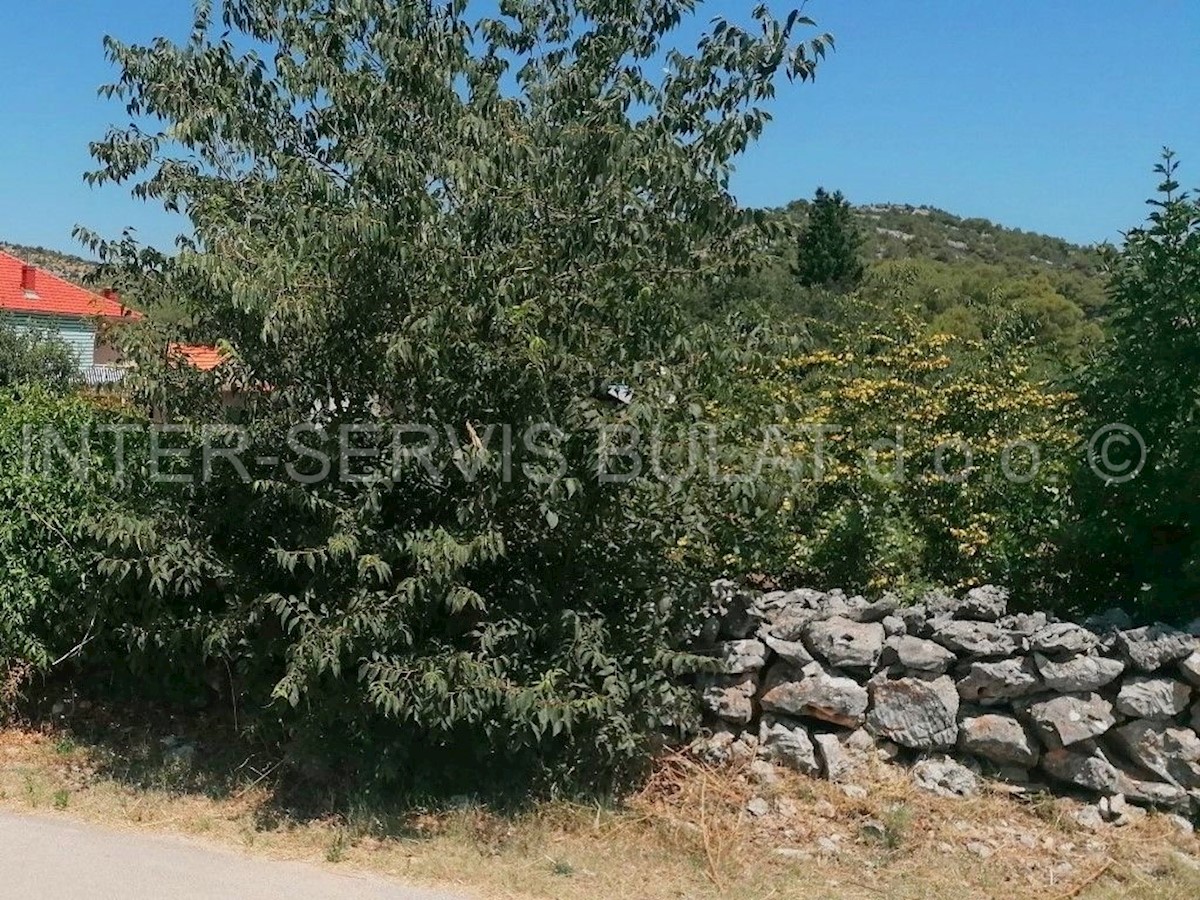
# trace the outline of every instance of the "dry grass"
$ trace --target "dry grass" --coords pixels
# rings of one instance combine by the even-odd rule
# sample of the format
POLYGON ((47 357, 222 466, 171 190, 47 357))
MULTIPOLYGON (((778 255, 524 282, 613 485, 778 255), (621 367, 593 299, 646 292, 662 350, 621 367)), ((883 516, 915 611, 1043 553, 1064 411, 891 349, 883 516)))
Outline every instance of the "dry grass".
POLYGON ((618 809, 557 802, 540 804, 523 813, 503 817, 465 801, 455 808, 384 815, 365 802, 348 814, 299 821, 281 812, 267 779, 247 773, 243 786, 206 795, 177 761, 153 778, 136 784, 108 775, 98 747, 77 745, 63 733, 10 730, 0 732, 0 806, 76 818, 113 827, 174 832, 241 847, 253 853, 384 873, 416 882, 442 885, 487 898, 705 898, 867 897, 1148 898, 1167 900, 1200 897, 1200 846, 1159 816, 1093 835, 1073 824, 1071 802, 1048 798, 1022 803, 998 792, 968 801, 942 800, 915 791, 900 771, 882 766, 864 776, 871 789, 864 799, 852 799, 838 786, 790 775, 769 786, 755 786, 744 772, 713 772, 680 755, 665 758, 645 788, 618 809), (771 811, 756 819, 745 807, 754 796, 767 800, 771 811))

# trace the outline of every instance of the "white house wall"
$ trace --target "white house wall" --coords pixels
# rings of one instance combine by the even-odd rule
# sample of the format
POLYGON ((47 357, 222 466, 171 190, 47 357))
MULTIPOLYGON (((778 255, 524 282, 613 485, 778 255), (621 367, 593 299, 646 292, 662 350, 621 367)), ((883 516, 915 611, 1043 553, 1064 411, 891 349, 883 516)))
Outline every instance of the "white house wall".
POLYGON ((5 316, 5 321, 18 332, 39 331, 55 335, 69 345, 74 353, 81 369, 89 368, 95 365, 96 326, 87 320, 56 316, 37 316, 16 313, 5 316))

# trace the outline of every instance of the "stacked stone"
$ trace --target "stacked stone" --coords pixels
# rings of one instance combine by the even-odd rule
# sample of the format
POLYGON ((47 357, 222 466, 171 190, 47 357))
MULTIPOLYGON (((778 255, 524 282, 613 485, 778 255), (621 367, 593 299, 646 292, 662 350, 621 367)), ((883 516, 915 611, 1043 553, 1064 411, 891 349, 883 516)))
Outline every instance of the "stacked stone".
POLYGON ((983 771, 1018 785, 1048 784, 1187 814, 1200 813, 1200 698, 1200 642, 1194 633, 1162 625, 1134 628, 1118 610, 1079 624, 1056 621, 1042 613, 1009 615, 1007 592, 994 586, 975 588, 959 598, 933 591, 915 605, 903 606, 891 595, 873 602, 838 591, 795 590, 757 593, 724 581, 713 584, 716 611, 700 637, 703 650, 719 658, 723 674, 703 677, 698 686, 711 727, 695 748, 712 761, 755 758, 838 781, 867 753, 915 763, 914 777, 930 779, 940 793, 965 793, 966 773, 983 771))

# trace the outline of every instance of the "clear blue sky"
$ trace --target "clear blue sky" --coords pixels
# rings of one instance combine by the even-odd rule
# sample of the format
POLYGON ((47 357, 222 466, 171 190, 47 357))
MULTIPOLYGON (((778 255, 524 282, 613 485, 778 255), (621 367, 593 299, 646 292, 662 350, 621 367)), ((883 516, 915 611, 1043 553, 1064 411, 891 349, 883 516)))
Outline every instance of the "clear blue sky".
MULTIPOLYGON (((810 0, 805 11, 836 36, 839 49, 825 64, 815 84, 784 86, 773 108, 777 118, 763 142, 742 161, 734 186, 745 204, 776 205, 810 194, 819 185, 843 190, 852 201, 922 203, 1083 242, 1111 239, 1141 219, 1154 183, 1150 170, 1162 144, 1173 146, 1182 157, 1185 185, 1200 185, 1200 1, 1172 0, 810 0)), ((166 245, 179 226, 171 218, 115 189, 92 190, 83 184, 82 174, 90 165, 86 144, 122 118, 119 105, 97 99, 96 88, 112 76, 99 44, 105 32, 140 42, 161 34, 182 38, 190 20, 190 0, 0 0, 4 45, 0 65, 0 239, 77 251, 69 233, 77 222, 113 236, 129 224, 149 241, 166 245)), ((752 0, 708 0, 703 14, 744 15, 752 0)), ((786 0, 772 0, 776 10, 793 6, 786 0)))

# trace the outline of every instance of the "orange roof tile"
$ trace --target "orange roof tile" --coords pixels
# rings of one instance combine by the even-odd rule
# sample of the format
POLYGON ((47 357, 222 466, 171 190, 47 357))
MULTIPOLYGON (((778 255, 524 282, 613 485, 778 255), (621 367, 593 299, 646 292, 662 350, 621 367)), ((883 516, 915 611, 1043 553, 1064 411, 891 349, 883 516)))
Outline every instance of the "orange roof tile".
POLYGON ((175 343, 170 345, 170 351, 181 356, 193 367, 202 371, 208 371, 216 367, 225 361, 224 353, 212 346, 175 343))
POLYGON ((0 310, 37 315, 52 315, 78 318, 141 319, 141 314, 122 305, 115 296, 102 296, 75 285, 49 272, 30 265, 15 257, 0 250, 0 310))

